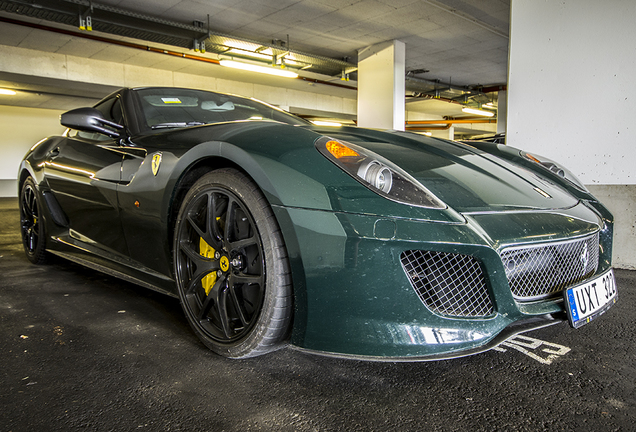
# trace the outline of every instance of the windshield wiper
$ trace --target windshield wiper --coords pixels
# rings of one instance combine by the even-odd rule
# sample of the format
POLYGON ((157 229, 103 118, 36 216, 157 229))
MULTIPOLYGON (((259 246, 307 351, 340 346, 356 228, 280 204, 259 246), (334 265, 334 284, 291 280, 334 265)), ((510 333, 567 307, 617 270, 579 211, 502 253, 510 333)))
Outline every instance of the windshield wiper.
POLYGON ((151 129, 176 128, 186 127, 191 126, 202 125, 206 124, 205 122, 193 121, 189 122, 171 122, 156 124, 151 126, 151 129))

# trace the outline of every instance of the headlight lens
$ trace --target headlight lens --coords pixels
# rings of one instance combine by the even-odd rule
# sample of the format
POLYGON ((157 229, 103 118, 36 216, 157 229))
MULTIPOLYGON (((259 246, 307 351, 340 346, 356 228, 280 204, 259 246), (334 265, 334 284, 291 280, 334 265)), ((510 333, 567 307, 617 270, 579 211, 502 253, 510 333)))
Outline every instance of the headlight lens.
POLYGON ((532 161, 540 165, 544 168, 548 170, 566 180, 578 189, 584 192, 589 192, 586 188, 575 175, 566 168, 559 164, 553 161, 546 157, 535 154, 526 153, 522 151, 521 155, 527 159, 532 161))
POLYGON ((373 152, 351 143, 341 141, 327 137, 320 137, 315 144, 320 153, 359 182, 377 194, 393 201, 420 207, 442 209, 446 208, 446 205, 415 179, 403 170, 388 160, 373 152))
POLYGON ((377 189, 385 193, 389 193, 392 187, 393 179, 391 170, 377 161, 374 161, 361 165, 358 170, 358 176, 377 189))

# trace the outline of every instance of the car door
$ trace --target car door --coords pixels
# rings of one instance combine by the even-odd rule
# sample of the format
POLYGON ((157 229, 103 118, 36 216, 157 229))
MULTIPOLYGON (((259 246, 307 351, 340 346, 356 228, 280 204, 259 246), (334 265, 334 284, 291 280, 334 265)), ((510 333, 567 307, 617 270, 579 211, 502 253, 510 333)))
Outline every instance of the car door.
MULTIPOLYGON (((50 189, 68 218, 70 236, 88 245, 128 256, 128 252, 119 216, 117 196, 117 187, 121 179, 121 168, 123 156, 119 140, 100 133, 76 131, 70 131, 60 143, 47 154, 44 168, 50 189)), ((124 122, 119 97, 113 97, 95 107, 103 113, 105 118, 119 124, 124 122)))

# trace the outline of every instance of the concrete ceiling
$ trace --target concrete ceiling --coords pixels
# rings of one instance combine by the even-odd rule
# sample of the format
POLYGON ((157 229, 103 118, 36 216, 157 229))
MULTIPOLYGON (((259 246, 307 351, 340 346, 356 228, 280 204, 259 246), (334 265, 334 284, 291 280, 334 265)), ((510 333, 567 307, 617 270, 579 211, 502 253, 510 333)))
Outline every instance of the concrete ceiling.
MULTIPOLYGON (((416 78, 471 87, 505 84, 507 76, 509 0, 222 0, 208 1, 186 0, 99 0, 95 3, 190 26, 196 21, 204 22, 207 30, 208 14, 210 31, 269 44, 274 40, 288 41, 291 50, 357 63, 357 50, 387 40, 398 39, 406 43, 406 71, 416 71, 416 78)), ((189 73, 205 73, 205 65, 186 64, 178 59, 101 43, 72 35, 47 32, 29 27, 0 22, 0 45, 5 45, 169 70, 188 68, 189 73)), ((0 74, 0 85, 44 92, 47 100, 58 101, 58 107, 77 105, 75 98, 87 94, 76 86, 50 82, 39 82, 24 76, 0 74)), ((3 6, 6 2, 0 1, 0 16, 19 21, 77 31, 77 28, 22 14, 3 6)), ((455 115, 459 108, 436 101, 410 101, 408 109, 442 115, 455 115)), ((347 91, 329 86, 318 86, 314 91, 335 94, 347 91)), ((129 38, 95 31, 91 33, 119 40, 135 40, 129 38)), ((113 89, 102 85, 94 94, 99 98, 113 89)), ((66 0, 77 5, 88 4, 85 0, 66 0)), ((46 4, 47 0, 33 0, 28 5, 46 4)), ((40 99, 33 106, 47 107, 47 103, 40 99)), ((339 82, 338 78, 323 77, 328 81, 339 82)), ((243 79, 254 80, 253 74, 247 74, 243 79)), ((257 76, 259 83, 267 79, 257 76)), ((156 47, 170 46, 154 43, 156 47)), ((0 96, 0 105, 6 102, 0 96)), ((28 99, 21 104, 29 106, 28 99)))
POLYGON ((407 45, 406 70, 421 69, 430 70, 423 77, 464 85, 502 83, 506 81, 508 45, 509 0, 266 0, 217 0, 210 2, 191 0, 99 0, 104 3, 171 20, 191 23, 195 20, 205 22, 210 14, 210 28, 214 31, 255 40, 269 41, 273 39, 286 40, 289 35, 290 48, 329 57, 357 59, 357 50, 381 42, 394 39, 402 40, 407 45))

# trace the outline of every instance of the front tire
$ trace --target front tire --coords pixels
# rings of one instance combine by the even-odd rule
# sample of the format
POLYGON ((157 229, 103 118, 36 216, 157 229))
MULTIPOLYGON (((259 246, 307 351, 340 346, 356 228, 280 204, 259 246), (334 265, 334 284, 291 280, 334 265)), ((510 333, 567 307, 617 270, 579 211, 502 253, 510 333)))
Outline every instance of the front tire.
POLYGON ((28 177, 23 184, 20 195, 20 214, 22 242, 27 257, 33 264, 41 264, 45 263, 47 257, 46 250, 46 231, 44 221, 42 217, 42 207, 35 183, 32 177, 28 177))
POLYGON ((251 179, 235 169, 220 169, 207 174, 197 181, 185 196, 175 226, 173 254, 177 287, 183 309, 192 328, 205 345, 218 354, 232 358, 245 358, 264 354, 278 348, 289 333, 292 313, 292 292, 290 271, 286 251, 280 230, 265 196, 251 179))

